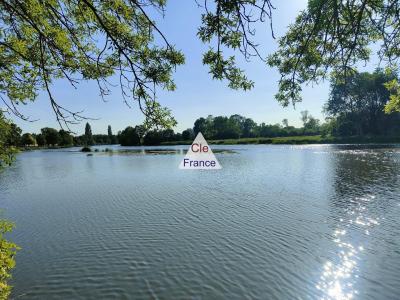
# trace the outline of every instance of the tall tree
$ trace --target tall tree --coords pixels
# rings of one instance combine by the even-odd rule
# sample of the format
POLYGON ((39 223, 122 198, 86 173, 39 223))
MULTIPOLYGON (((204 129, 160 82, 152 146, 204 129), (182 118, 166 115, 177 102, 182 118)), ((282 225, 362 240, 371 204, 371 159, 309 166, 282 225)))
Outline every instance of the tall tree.
POLYGON ((9 122, 7 121, 9 125, 9 129, 8 133, 7 144, 11 146, 19 146, 20 143, 22 130, 16 124, 12 122, 9 122))
POLYGON ((119 133, 119 138, 118 136, 119 141, 122 146, 133 146, 140 145, 140 138, 134 127, 129 126, 119 133))
POLYGON ((46 145, 46 141, 43 134, 42 133, 38 133, 40 134, 35 135, 36 143, 37 141, 38 146, 42 146, 46 145))
POLYGON ((242 127, 242 136, 245 137, 254 137, 256 134, 257 123, 255 122, 250 118, 245 118, 245 120, 242 127))
POLYGON ((107 131, 108 139, 108 143, 111 144, 113 143, 113 136, 112 132, 111 125, 108 125, 107 131))
POLYGON ((208 134, 209 130, 209 129, 207 125, 207 120, 204 118, 202 117, 195 120, 193 130, 195 135, 197 135, 200 131, 207 139, 209 136, 208 134))
POLYGON ((354 73, 344 78, 332 78, 331 83, 331 87, 329 99, 324 109, 329 116, 337 118, 337 133, 341 135, 358 135, 371 134, 378 135, 394 133, 399 125, 399 113, 388 115, 384 115, 384 109, 390 98, 390 93, 386 87, 386 83, 397 79, 396 73, 385 72, 378 69, 371 73, 364 72, 362 73, 354 73))
POLYGON ((73 144, 73 137, 70 133, 66 131, 61 129, 59 132, 59 145, 64 146, 72 146, 73 144))
POLYGON ((95 144, 94 143, 94 141, 90 124, 87 122, 85 126, 85 132, 84 136, 85 140, 85 143, 87 146, 95 144))
POLYGON ((144 125, 139 125, 135 126, 135 128, 136 133, 139 135, 140 140, 142 140, 146 134, 147 130, 148 131, 144 125))
POLYGON ((320 130, 320 121, 312 116, 310 115, 308 115, 308 117, 307 121, 304 125, 304 134, 306 135, 310 135, 319 134, 320 130))
POLYGON ((302 111, 301 112, 301 120, 303 124, 303 127, 305 127, 309 119, 309 112, 306 110, 302 111))
POLYGON ((54 146, 58 144, 60 140, 60 138, 59 134, 57 130, 53 128, 46 127, 41 129, 41 134, 42 134, 47 145, 51 145, 54 146))
POLYGON ((189 128, 183 131, 182 132, 182 136, 181 134, 182 140, 190 140, 194 139, 194 133, 193 129, 189 128))
POLYGON ((36 144, 36 141, 32 134, 28 133, 24 133, 21 138, 21 145, 24 146, 32 146, 36 144))
POLYGON ((244 127, 246 119, 246 118, 238 114, 234 114, 229 117, 231 124, 239 129, 239 137, 241 137, 243 135, 244 127))

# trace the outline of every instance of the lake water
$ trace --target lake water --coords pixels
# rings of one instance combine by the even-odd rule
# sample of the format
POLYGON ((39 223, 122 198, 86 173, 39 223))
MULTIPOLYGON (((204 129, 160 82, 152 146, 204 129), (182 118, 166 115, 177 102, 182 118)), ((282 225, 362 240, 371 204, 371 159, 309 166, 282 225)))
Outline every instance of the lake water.
POLYGON ((393 146, 283 146, 249 145, 245 146, 212 146, 213 149, 229 149, 235 151, 215 154, 224 169, 208 171, 179 170, 178 166, 187 147, 167 147, 176 150, 176 154, 137 153, 109 154, 99 152, 90 157, 73 149, 20 153, 14 165, 0 173, 0 204, 5 216, 18 225, 10 237, 23 248, 17 255, 17 266, 13 273, 14 297, 20 299, 349 299, 400 299, 400 148, 393 146))

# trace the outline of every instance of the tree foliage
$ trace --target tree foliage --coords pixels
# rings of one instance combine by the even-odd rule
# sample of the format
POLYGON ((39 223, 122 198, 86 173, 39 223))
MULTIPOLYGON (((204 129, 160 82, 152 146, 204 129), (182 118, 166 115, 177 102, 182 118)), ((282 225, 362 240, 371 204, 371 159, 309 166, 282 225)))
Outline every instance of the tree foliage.
MULTIPOLYGON (((164 13, 166 0, 146 0, 140 1, 122 0, 92 1, 38 0, 16 1, 0 1, 0 18, 2 25, 0 32, 0 97, 9 110, 22 118, 26 118, 18 111, 18 104, 35 100, 40 90, 46 91, 61 126, 81 121, 85 118, 81 112, 75 112, 59 104, 52 94, 52 82, 63 78, 76 88, 81 81, 93 80, 97 82, 101 97, 110 95, 110 78, 117 79, 125 102, 129 105, 134 101, 145 115, 144 132, 174 127, 176 123, 169 110, 157 102, 157 89, 175 90, 172 74, 176 67, 184 63, 184 55, 173 46, 152 18, 154 11, 164 13)), ((301 101, 301 84, 306 83, 317 83, 328 76, 345 79, 350 78, 355 74, 360 62, 367 62, 372 55, 372 44, 377 49, 376 56, 390 68, 395 68, 399 57, 400 3, 394 0, 344 0, 309 0, 307 8, 300 13, 285 35, 278 40, 279 48, 267 61, 270 66, 277 67, 281 75, 277 99, 284 105, 301 101)), ((253 57, 265 60, 255 40, 255 24, 264 22, 270 25, 272 35, 272 13, 274 8, 270 0, 205 0, 197 1, 202 13, 197 35, 202 42, 211 46, 203 55, 203 63, 209 66, 212 78, 226 80, 231 88, 248 90, 254 84, 237 65, 235 53, 241 53, 247 61, 253 57)), ((233 122, 229 128, 234 132, 221 134, 234 136, 238 133, 247 136, 254 135, 255 126, 251 121, 217 118, 216 123, 233 122)), ((392 93, 384 111, 391 112, 400 111, 399 84, 395 78, 384 85, 392 93)), ((213 120, 209 118, 198 119, 193 133, 201 131, 210 137, 215 135, 215 128, 209 125, 213 120)))
POLYGON ((356 72, 357 68, 361 62, 367 63, 373 54, 372 45, 377 46, 376 56, 390 68, 395 68, 400 56, 398 44, 400 43, 400 3, 396 0, 362 0, 358 1, 350 0, 339 1, 335 0, 309 0, 307 9, 299 14, 294 24, 290 25, 288 32, 279 41, 279 49, 267 59, 270 66, 277 67, 281 75, 278 92, 276 98, 284 105, 301 101, 301 84, 306 83, 317 83, 331 74, 336 78, 347 78, 356 72))
POLYGON ((130 126, 129 126, 119 133, 118 138, 119 141, 122 146, 133 146, 140 145, 140 139, 139 135, 136 130, 136 129, 130 126))
MULTIPOLYGON (((155 11, 164 14, 166 0, 145 0, 69 1, 37 0, 15 1, 0 1, 0 18, 2 25, 0 36, 0 60, 5 63, 0 66, 0 90, 2 100, 12 112, 21 117, 25 118, 18 110, 18 104, 34 100, 40 90, 46 90, 60 125, 67 125, 85 119, 81 112, 75 112, 59 104, 52 94, 52 82, 62 78, 75 87, 82 81, 91 80, 97 82, 101 96, 106 97, 111 93, 109 78, 117 78, 125 102, 129 105, 133 102, 137 104, 146 117, 147 122, 161 127, 172 128, 176 123, 169 110, 158 103, 156 89, 172 90, 176 88, 172 75, 176 67, 184 63, 184 55, 172 45, 151 17, 155 11)), ((279 50, 268 58, 268 65, 277 67, 282 76, 277 99, 284 105, 301 101, 301 84, 317 82, 332 73, 337 77, 347 77, 356 70, 359 63, 369 61, 372 51, 371 45, 378 45, 376 55, 390 67, 395 67, 399 57, 399 45, 400 3, 395 0, 326 0, 309 0, 307 9, 300 13, 285 35, 279 39, 279 50)), ((202 11, 198 35, 201 41, 211 47, 203 55, 203 63, 209 66, 212 77, 219 80, 226 79, 230 88, 247 90, 254 84, 237 65, 235 53, 239 52, 248 60, 254 56, 265 60, 254 39, 256 24, 265 22, 270 25, 272 35, 272 13, 274 9, 271 0, 204 0, 197 2, 202 11)), ((392 96, 386 112, 400 110, 398 98, 392 96)), ((388 87, 395 91, 395 82, 388 87)))
POLYGON ((36 141, 38 146, 42 146, 46 145, 46 141, 42 133, 37 134, 35 135, 36 141))
POLYGON ((189 128, 185 130, 183 131, 182 131, 181 135, 181 139, 184 140, 191 140, 195 138, 193 129, 189 128))
MULTIPOLYGON (((3 101, 11 111, 20 117, 26 119, 18 109, 18 104, 35 100, 40 90, 46 91, 60 126, 67 126, 85 119, 81 112, 72 110, 59 104, 52 91, 52 84, 55 80, 62 79, 67 80, 74 88, 82 81, 91 80, 96 81, 102 98, 107 96, 111 93, 109 77, 117 78, 124 100, 126 104, 137 103, 147 120, 154 125, 173 127, 170 111, 165 109, 159 104, 156 94, 158 88, 172 91, 176 88, 172 75, 176 67, 184 63, 184 55, 171 44, 151 16, 155 12, 164 13, 166 0, 147 0, 139 1, 123 0, 91 1, 87 0, 77 1, 32 0, 20 1, 7 0, 0 2, 0 18, 2 26, 0 33, 0 60, 7 63, 0 65, 0 90, 3 101)), ((203 12, 201 16, 202 25, 198 28, 198 36, 202 42, 211 45, 203 57, 203 63, 209 65, 213 78, 227 80, 230 87, 236 89, 249 89, 254 85, 237 65, 234 55, 226 56, 224 50, 229 49, 238 50, 248 61, 253 55, 263 59, 257 48, 257 44, 253 39, 255 32, 254 23, 271 21, 273 7, 270 0, 206 0, 198 4, 203 12)))
POLYGON ((20 139, 15 139, 21 132, 19 128, 15 124, 14 125, 10 121, 6 119, 2 112, 0 110, 0 168, 5 165, 9 165, 13 161, 16 151, 17 143, 20 139))
POLYGON ((45 89, 60 126, 78 122, 85 118, 80 112, 75 112, 59 104, 53 95, 51 84, 57 79, 65 79, 75 88, 80 81, 93 80, 97 82, 101 96, 105 98, 110 92, 110 84, 108 78, 114 75, 118 77, 124 100, 127 104, 132 100, 138 103, 143 113, 155 123, 158 123, 157 116, 153 116, 153 109, 159 107, 154 93, 157 86, 169 90, 174 90, 175 86, 171 75, 176 66, 184 62, 183 55, 172 46, 150 18, 146 9, 164 10, 165 0, 123 1, 78 1, 28 0, 26 1, 0 1, 0 18, 2 25, 0 33, 0 60, 7 63, 0 66, 0 90, 9 109, 19 116, 25 118, 17 109, 16 104, 35 100, 39 91, 45 89), (156 41, 155 34, 161 36, 161 44, 156 41))
POLYGON ((4 220, 0 220, 0 299, 8 299, 11 292, 11 286, 7 283, 11 278, 11 271, 15 266, 15 257, 16 253, 20 248, 15 244, 5 239, 5 234, 11 232, 14 226, 13 224, 9 222, 4 220))
POLYGON ((143 142, 144 145, 152 146, 153 145, 158 145, 162 142, 164 141, 163 135, 163 131, 161 130, 149 130, 144 137, 143 142))
POLYGON ((89 146, 94 144, 94 141, 90 124, 88 123, 86 123, 85 127, 84 142, 86 146, 89 146))
MULTIPOLYGON (((107 131, 107 135, 108 139, 107 142, 109 144, 116 144, 117 142, 116 136, 114 134, 113 136, 111 125, 108 125, 107 131)), ((97 144, 97 141, 96 142, 97 144)))
POLYGON ((207 139, 233 139, 257 137, 278 137, 306 135, 316 135, 321 133, 321 126, 318 120, 310 116, 305 128, 296 128, 292 126, 283 127, 279 124, 270 125, 264 123, 258 124, 250 118, 247 118, 238 114, 228 116, 215 116, 210 115, 206 118, 201 117, 195 120, 193 129, 191 128, 183 130, 182 133, 175 132, 171 129, 157 129, 145 130, 143 125, 134 127, 129 126, 118 134, 119 141, 123 146, 148 145, 159 145, 165 142, 188 141, 192 141, 200 131, 207 139))
POLYGON ((385 86, 391 94, 389 98, 389 100, 386 104, 384 109, 386 113, 400 112, 400 85, 397 79, 392 80, 385 83, 385 86))
MULTIPOLYGON (((302 128, 296 128, 292 126, 283 126, 279 124, 267 124, 263 122, 259 125, 253 119, 236 114, 229 117, 223 116, 209 116, 206 118, 201 117, 195 121, 193 130, 195 135, 200 132, 208 139, 231 139, 257 137, 277 137, 305 135, 315 135, 321 133, 319 121, 307 113, 307 119, 302 128)), ((303 117, 304 112, 302 114, 303 117)))
POLYGON ((72 146, 73 144, 73 137, 69 132, 62 129, 60 130, 59 131, 59 140, 58 144, 61 146, 72 146))
POLYGON ((22 130, 14 123, 10 121, 8 121, 9 125, 9 131, 7 137, 7 144, 11 146, 15 146, 15 147, 19 145, 21 141, 21 136, 22 130))
POLYGON ((330 116, 336 118, 335 123, 336 135, 393 135, 397 133, 400 127, 400 113, 394 113, 390 115, 385 114, 384 110, 391 96, 389 91, 386 87, 388 82, 393 82, 397 80, 397 74, 390 72, 386 72, 379 69, 372 73, 353 73, 345 78, 332 78, 330 96, 328 101, 325 106, 325 112, 330 116))
POLYGON ((36 144, 36 140, 32 134, 28 133, 24 133, 21 138, 21 146, 31 146, 36 144))
MULTIPOLYGON (((226 79, 230 88, 248 90, 254 86, 254 82, 248 79, 242 70, 236 64, 235 55, 228 56, 224 55, 223 47, 235 50, 239 50, 244 56, 247 61, 253 56, 257 56, 262 60, 266 59, 259 52, 257 43, 254 42, 253 37, 255 34, 254 24, 259 22, 272 21, 272 11, 274 8, 270 0, 261 1, 251 0, 230 0, 232 1, 221 0, 209 1, 205 0, 201 6, 205 11, 202 15, 202 24, 197 32, 202 42, 209 44, 215 43, 215 46, 210 46, 209 50, 203 55, 203 63, 209 66, 213 78, 219 80, 226 79)), ((272 31, 272 23, 270 22, 271 28, 272 31)))
POLYGON ((41 133, 45 141, 45 144, 51 146, 49 145, 54 146, 58 145, 60 138, 59 132, 56 129, 52 128, 46 127, 41 129, 41 133))

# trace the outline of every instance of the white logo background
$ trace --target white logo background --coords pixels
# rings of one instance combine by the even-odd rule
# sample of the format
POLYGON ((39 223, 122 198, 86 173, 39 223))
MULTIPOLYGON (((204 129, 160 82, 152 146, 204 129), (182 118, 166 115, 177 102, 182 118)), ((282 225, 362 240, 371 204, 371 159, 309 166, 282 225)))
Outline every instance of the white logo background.
POLYGON ((201 132, 199 132, 179 166, 180 169, 220 169, 222 168, 201 132))

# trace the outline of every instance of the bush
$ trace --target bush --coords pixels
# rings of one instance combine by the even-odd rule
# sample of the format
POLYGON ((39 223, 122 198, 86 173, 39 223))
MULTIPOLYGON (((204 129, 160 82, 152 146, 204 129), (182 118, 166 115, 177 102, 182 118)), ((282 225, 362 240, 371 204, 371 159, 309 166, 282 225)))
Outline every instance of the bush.
POLYGON ((273 143, 273 140, 272 139, 268 139, 262 138, 258 140, 258 143, 261 144, 269 144, 273 143))
POLYGON ((82 148, 81 151, 82 152, 91 152, 91 148, 86 146, 82 148))
POLYGON ((148 132, 147 133, 145 136, 143 141, 144 145, 147 145, 151 146, 156 145, 160 145, 163 140, 163 133, 160 131, 154 130, 152 130, 148 132))
POLYGON ((119 135, 118 138, 121 145, 122 146, 135 146, 140 145, 140 137, 136 129, 130 126, 129 126, 123 130, 119 135))
POLYGON ((13 224, 9 222, 4 220, 0 220, 0 299, 8 299, 11 292, 11 286, 7 283, 10 278, 11 280, 11 271, 15 266, 15 261, 14 256, 15 258, 16 253, 20 248, 15 244, 8 241, 4 238, 4 234, 11 232, 14 226, 13 224))

